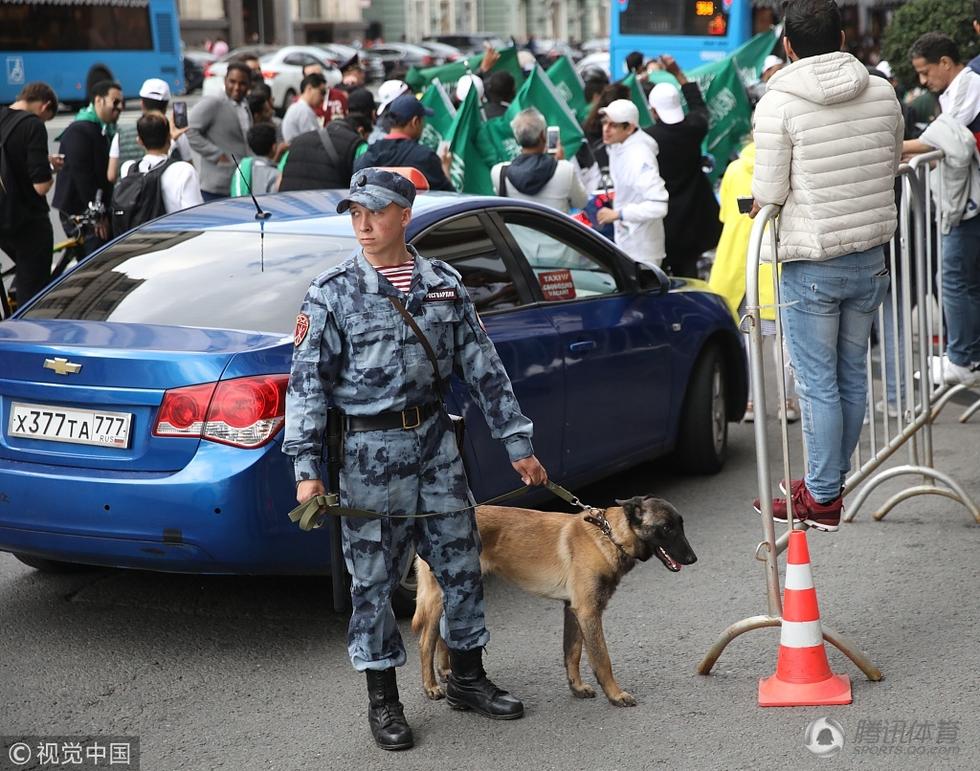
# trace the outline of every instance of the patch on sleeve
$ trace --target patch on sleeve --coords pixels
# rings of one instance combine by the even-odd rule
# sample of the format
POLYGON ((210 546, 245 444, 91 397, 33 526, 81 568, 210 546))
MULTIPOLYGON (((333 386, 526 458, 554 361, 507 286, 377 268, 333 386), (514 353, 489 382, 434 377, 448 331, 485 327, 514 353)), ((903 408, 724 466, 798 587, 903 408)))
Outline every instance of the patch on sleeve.
POLYGON ((310 327, 310 320, 308 315, 304 313, 301 313, 297 315, 293 338, 295 347, 299 347, 305 339, 310 327))
POLYGON ((457 298, 457 294, 455 288, 448 288, 450 289, 431 290, 425 295, 423 301, 426 302, 454 302, 457 298))

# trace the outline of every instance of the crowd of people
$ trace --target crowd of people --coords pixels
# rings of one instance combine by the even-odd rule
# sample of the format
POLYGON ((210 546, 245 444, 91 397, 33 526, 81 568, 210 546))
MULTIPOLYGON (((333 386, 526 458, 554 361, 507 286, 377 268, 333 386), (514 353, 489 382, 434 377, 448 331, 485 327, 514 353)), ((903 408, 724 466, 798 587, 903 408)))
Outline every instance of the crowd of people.
MULTIPOLYGON (((365 71, 356 57, 342 65, 342 83, 330 88, 319 65, 305 66, 299 96, 278 119, 269 87, 263 82, 258 60, 250 56, 228 63, 223 95, 201 98, 180 126, 169 111, 172 96, 165 80, 148 79, 139 90, 141 116, 132 124, 119 125, 125 97, 118 83, 106 81, 92 87, 92 100, 60 136, 60 152, 49 157, 44 125, 58 109, 54 92, 43 83, 30 84, 0 118, 12 185, 2 198, 6 223, 0 228, 0 247, 17 262, 16 291, 23 302, 48 282, 52 238, 45 195, 54 184, 53 204, 68 235, 77 232, 72 217, 86 211, 98 195, 107 205, 131 177, 147 175, 159 189, 154 206, 118 222, 131 222, 223 197, 296 190, 345 187, 353 171, 369 167, 411 166, 422 172, 432 190, 453 190, 450 153, 444 146, 435 151, 420 141, 430 112, 397 73, 374 93, 365 87, 365 71)), ((566 159, 562 144, 548 145, 546 118, 532 106, 509 121, 520 154, 490 171, 496 194, 536 201, 568 213, 583 209, 601 188, 616 190, 595 209, 593 225, 609 234, 630 257, 678 276, 705 276, 705 254, 715 253, 710 283, 727 297, 734 313, 743 305, 744 277, 739 278, 748 231, 733 199, 751 193, 745 180, 761 176, 757 144, 764 108, 798 81, 803 65, 781 45, 765 61, 748 94, 757 103, 755 135, 728 169, 717 196, 701 149, 711 120, 701 91, 670 55, 629 54, 625 64, 641 88, 648 105, 640 106, 627 85, 596 69, 584 72, 584 93, 590 109, 581 126, 586 140, 575 155, 566 159)), ((903 157, 941 147, 949 160, 959 157, 958 174, 971 167, 967 135, 977 131, 980 108, 980 64, 962 62, 953 40, 934 32, 916 43, 909 55, 925 90, 938 98, 933 109, 924 100, 901 102, 903 157)), ((977 378, 979 286, 975 268, 980 218, 954 213, 944 222, 945 274, 950 342, 947 358, 935 364, 937 378, 972 384, 977 378)), ((516 94, 514 76, 494 67, 500 54, 489 49, 478 69, 460 79, 450 96, 458 106, 474 88, 486 119, 504 116, 516 94)), ((868 68, 849 54, 848 65, 857 67, 894 101, 897 84, 887 61, 868 68)), ((784 196, 783 242, 800 229, 800 243, 813 253, 820 251, 812 233, 791 217, 792 201, 784 196)), ((114 235, 109 209, 83 242, 86 255, 114 235)), ((800 412, 791 389, 785 409, 793 420, 800 412)), ((822 105, 820 94, 797 94, 805 102, 822 105)), ((960 203, 947 189, 943 203, 955 209, 960 203)), ((784 142, 778 149, 781 162, 791 147, 784 142)))

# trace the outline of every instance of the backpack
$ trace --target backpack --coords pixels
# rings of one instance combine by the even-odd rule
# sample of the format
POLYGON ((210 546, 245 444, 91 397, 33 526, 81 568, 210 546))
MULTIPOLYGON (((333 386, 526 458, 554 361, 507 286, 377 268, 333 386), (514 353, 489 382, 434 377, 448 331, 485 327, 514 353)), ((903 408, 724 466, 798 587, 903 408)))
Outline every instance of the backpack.
POLYGON ((117 184, 112 194, 111 205, 112 232, 114 236, 118 236, 148 221, 166 213, 161 187, 162 175, 177 160, 171 157, 165 162, 144 173, 139 171, 138 164, 134 162, 127 173, 117 184))
POLYGON ((5 124, 0 131, 0 230, 12 230, 19 220, 18 212, 16 182, 9 162, 5 145, 10 135, 19 123, 33 114, 27 111, 12 111, 7 108, 3 108, 0 112, 0 124, 5 124), (13 117, 9 118, 12 113, 13 117))

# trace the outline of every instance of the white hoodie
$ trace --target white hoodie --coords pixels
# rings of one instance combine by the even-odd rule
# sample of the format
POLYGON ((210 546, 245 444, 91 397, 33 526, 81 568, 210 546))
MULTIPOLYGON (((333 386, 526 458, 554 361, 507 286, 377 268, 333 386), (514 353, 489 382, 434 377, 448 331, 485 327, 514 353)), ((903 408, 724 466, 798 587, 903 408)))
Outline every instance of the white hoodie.
MULTIPOLYGON (((757 204, 779 204, 783 206, 778 223, 779 259, 824 261, 887 243, 896 230, 897 216, 894 200, 894 177, 900 164, 904 127, 901 109, 892 86, 886 79, 869 76, 866 67, 849 53, 838 52, 800 59, 776 73, 769 81, 767 91, 756 107, 753 133, 757 148, 752 191, 757 204)), ((762 257, 771 260, 766 239, 762 257)))
POLYGON ((668 194, 657 163, 658 146, 656 141, 642 130, 638 129, 624 141, 608 146, 609 168, 615 189, 615 207, 621 218, 614 223, 615 240, 620 249, 635 261, 659 266, 665 255, 665 240, 663 220, 667 212, 668 194))

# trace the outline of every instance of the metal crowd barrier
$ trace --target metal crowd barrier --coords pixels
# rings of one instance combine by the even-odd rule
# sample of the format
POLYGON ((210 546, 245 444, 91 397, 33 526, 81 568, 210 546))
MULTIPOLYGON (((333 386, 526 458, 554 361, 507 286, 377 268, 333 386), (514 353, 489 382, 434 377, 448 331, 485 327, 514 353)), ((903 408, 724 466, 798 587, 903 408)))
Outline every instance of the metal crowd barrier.
MULTIPOLYGON (((845 510, 844 522, 852 521, 872 491, 881 484, 904 475, 921 475, 923 482, 906 488, 889 498, 873 516, 878 521, 898 503, 918 495, 940 495, 961 502, 980 524, 980 509, 955 480, 935 467, 931 425, 953 395, 965 390, 964 386, 932 385, 928 357, 944 353, 942 281, 933 281, 933 266, 942 277, 941 237, 933 250, 929 223, 939 223, 939 209, 933 205, 928 191, 932 175, 937 175, 941 201, 942 163, 931 169, 929 163, 943 159, 940 150, 919 156, 899 170, 902 187, 898 237, 892 239, 890 251, 891 313, 886 315, 884 304, 877 313, 879 340, 877 365, 869 345, 867 364, 869 418, 852 462, 853 473, 845 480, 844 498, 864 486, 845 510), (881 467, 904 446, 908 448, 908 463, 882 471, 881 467), (890 417, 888 399, 889 383, 894 383, 898 415, 890 417), (884 401, 880 425, 875 404, 884 401), (915 306, 917 317, 916 324, 911 323, 915 306)), ((807 526, 791 518, 777 540, 773 518, 769 444, 766 427, 763 346, 758 278, 762 241, 768 237, 778 263, 775 232, 779 206, 767 205, 759 212, 753 224, 746 262, 746 315, 742 322, 748 333, 753 402, 757 410, 754 424, 761 519, 765 538, 756 549, 755 558, 765 563, 768 613, 739 620, 726 629, 696 668, 700 674, 708 674, 729 642, 748 631, 782 625, 782 611, 777 558, 786 548, 793 528, 803 529, 807 526)), ((872 682, 883 678, 879 668, 845 639, 822 623, 823 638, 843 652, 872 682)), ((775 313, 778 404, 787 403, 781 313, 775 313)), ((788 426, 784 413, 781 421, 782 479, 793 480, 788 426)), ((777 270, 772 271, 776 309, 781 303, 777 270)), ((963 422, 980 409, 980 400, 959 418, 963 422)))

